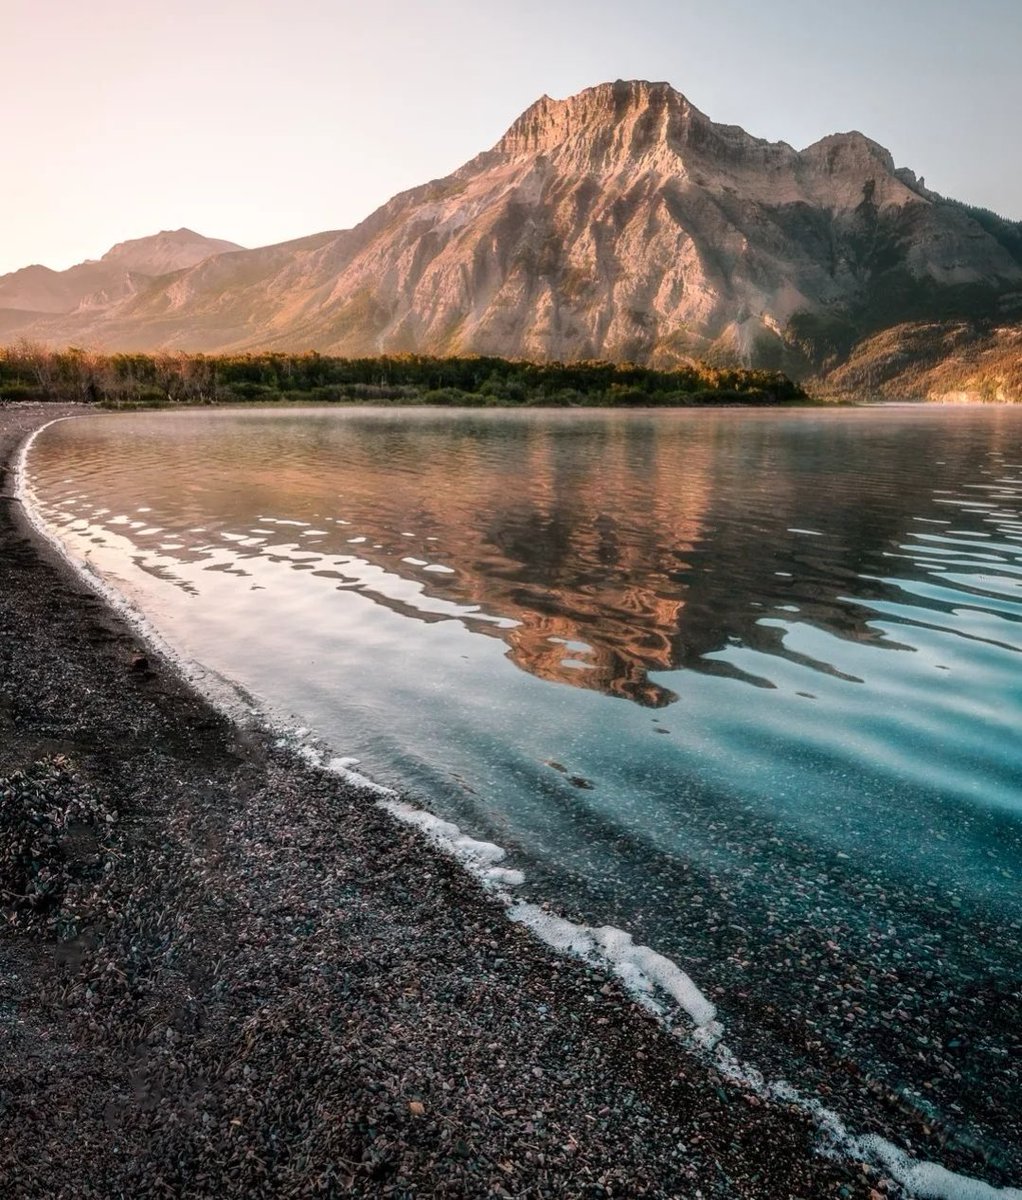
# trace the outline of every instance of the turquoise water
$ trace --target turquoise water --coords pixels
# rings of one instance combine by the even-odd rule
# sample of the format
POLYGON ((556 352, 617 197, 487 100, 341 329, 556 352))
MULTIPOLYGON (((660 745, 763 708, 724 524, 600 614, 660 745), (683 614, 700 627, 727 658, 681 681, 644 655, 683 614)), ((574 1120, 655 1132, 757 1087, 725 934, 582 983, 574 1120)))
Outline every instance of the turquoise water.
POLYGON ((263 704, 473 834, 503 844, 527 880, 524 891, 583 921, 617 924, 677 960, 717 1005, 741 1051, 860 1121, 895 1113, 905 1138, 994 1181, 1019 1176, 1018 1089, 1022 976, 1022 410, 894 408, 824 412, 492 412, 300 410, 97 416, 52 426, 35 443, 28 467, 44 515, 72 550, 129 595, 182 653, 244 686, 263 704))

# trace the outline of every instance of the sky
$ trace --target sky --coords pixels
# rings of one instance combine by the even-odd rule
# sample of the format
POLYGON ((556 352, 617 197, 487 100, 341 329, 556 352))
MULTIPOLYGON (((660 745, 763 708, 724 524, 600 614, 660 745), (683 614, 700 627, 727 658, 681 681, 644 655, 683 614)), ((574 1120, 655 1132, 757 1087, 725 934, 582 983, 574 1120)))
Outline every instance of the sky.
POLYGON ((800 148, 832 132, 858 129, 890 149, 899 165, 913 168, 933 189, 1022 221, 1022 168, 1018 124, 1022 108, 1022 0, 844 0, 842 5, 806 0, 343 0, 0 0, 0 107, 3 144, 0 178, 0 273, 36 262, 58 269, 101 254, 117 241, 184 226, 251 247, 353 225, 398 191, 444 175, 494 143, 522 110, 544 93, 558 98, 616 78, 667 80, 712 118, 800 148))

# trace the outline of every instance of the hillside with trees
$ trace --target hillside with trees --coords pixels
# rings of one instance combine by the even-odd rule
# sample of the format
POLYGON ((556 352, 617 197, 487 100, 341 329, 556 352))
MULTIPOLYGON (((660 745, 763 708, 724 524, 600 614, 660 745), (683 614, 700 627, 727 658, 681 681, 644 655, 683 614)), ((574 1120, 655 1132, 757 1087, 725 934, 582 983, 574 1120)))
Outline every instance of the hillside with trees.
POLYGON ((688 365, 666 370, 610 362, 540 363, 482 356, 447 358, 413 355, 343 358, 314 353, 214 355, 175 353, 150 354, 136 353, 105 354, 74 348, 59 352, 25 342, 0 350, 0 401, 34 400, 88 403, 113 408, 130 408, 265 402, 472 406, 680 406, 706 404, 762 405, 808 403, 810 398, 801 387, 777 371, 688 365))

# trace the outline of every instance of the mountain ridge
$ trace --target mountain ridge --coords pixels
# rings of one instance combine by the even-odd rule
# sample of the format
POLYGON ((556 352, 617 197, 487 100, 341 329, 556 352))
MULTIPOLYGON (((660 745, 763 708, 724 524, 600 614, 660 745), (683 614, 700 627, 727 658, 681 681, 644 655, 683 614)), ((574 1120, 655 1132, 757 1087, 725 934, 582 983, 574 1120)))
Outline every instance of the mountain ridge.
POLYGON ((145 280, 194 265, 213 254, 241 250, 238 244, 221 239, 208 238, 184 227, 173 231, 165 230, 153 235, 117 243, 99 259, 89 259, 61 271, 33 264, 0 277, 0 312, 18 310, 30 313, 69 314, 85 303, 97 308, 126 297, 144 286, 145 280))
MULTIPOLYGON (((110 349, 303 350, 349 355, 411 352, 553 359, 603 358, 662 367, 695 359, 784 369, 800 379, 833 376, 860 343, 892 328, 936 321, 973 322, 979 332, 1022 319, 1022 226, 938 196, 879 144, 858 131, 829 135, 800 150, 713 121, 667 83, 616 80, 558 101, 544 95, 521 114, 495 144, 450 174, 399 194, 354 227, 251 250, 216 251, 166 274, 126 280, 75 312, 51 312, 17 326, 24 335, 52 344, 72 342, 110 349)), ((4 322, 6 276, 0 279, 0 330, 4 322)))

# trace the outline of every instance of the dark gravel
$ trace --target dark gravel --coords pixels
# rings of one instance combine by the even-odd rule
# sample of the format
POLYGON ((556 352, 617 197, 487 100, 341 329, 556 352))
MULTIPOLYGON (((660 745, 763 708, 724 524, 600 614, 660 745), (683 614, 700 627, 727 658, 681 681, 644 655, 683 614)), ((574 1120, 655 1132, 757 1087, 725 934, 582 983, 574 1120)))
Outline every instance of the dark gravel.
POLYGON ((27 432, 57 410, 0 408, 0 906, 0 1192, 5 1197, 562 1197, 877 1197, 894 1188, 864 1167, 828 1162, 813 1152, 814 1132, 800 1113, 762 1103, 716 1077, 608 982, 580 964, 555 958, 507 918, 460 869, 338 780, 310 772, 261 732, 239 730, 197 696, 34 537, 11 493, 10 455, 27 432))

